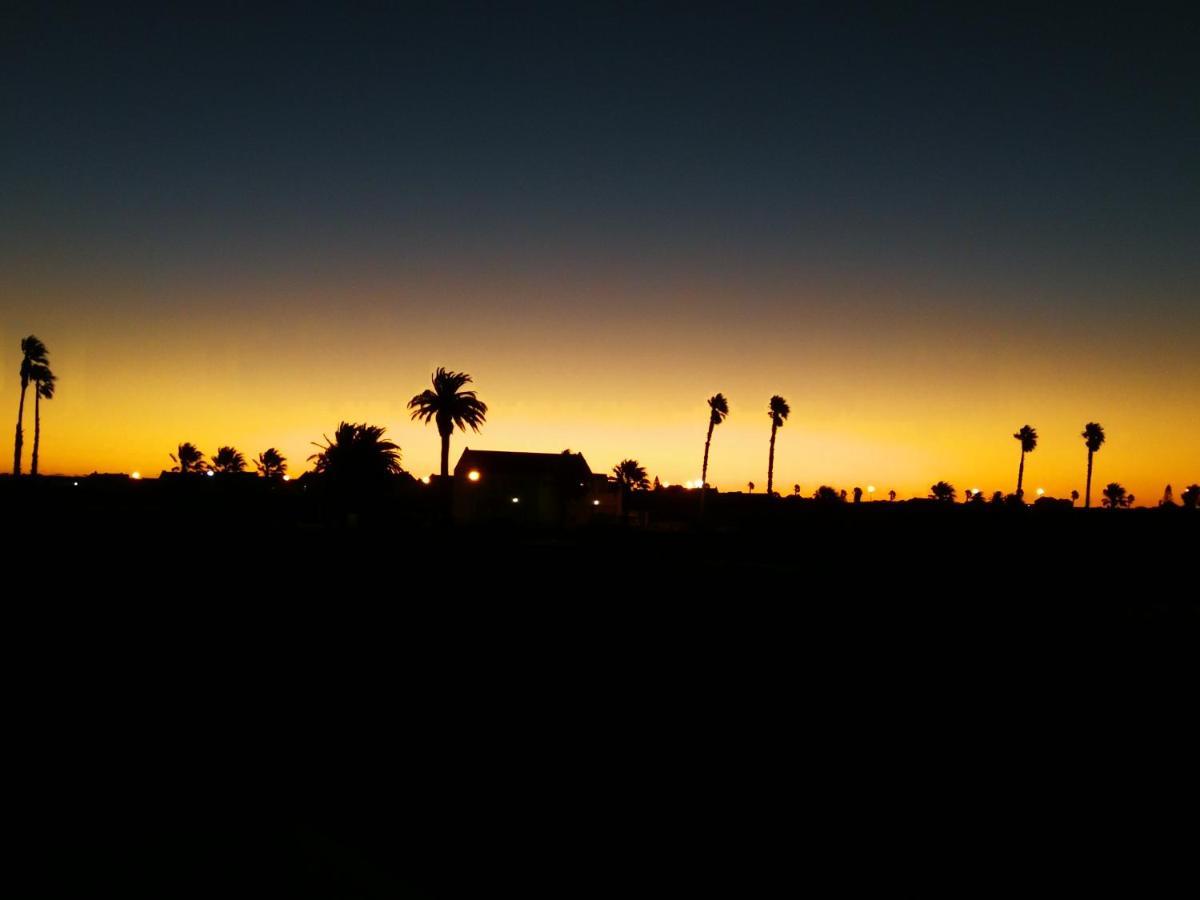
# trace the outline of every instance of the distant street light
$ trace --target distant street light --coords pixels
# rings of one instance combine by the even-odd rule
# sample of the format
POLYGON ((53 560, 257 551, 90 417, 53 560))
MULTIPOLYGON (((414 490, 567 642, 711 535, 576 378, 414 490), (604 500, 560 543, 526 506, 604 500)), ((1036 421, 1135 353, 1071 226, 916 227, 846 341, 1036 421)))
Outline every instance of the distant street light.
POLYGON ((478 482, 480 479, 480 473, 476 470, 471 470, 468 474, 468 480, 472 482, 478 482))
POLYGON ((1039 487, 1036 489, 1036 493, 1039 497, 1044 495, 1045 494, 1045 490, 1043 488, 1039 487))

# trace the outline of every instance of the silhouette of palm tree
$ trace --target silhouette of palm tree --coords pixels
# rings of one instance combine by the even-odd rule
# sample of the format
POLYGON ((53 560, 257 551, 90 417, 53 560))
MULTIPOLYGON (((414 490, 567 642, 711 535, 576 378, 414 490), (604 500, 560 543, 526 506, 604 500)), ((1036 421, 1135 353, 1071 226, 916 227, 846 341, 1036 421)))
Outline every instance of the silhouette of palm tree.
POLYGON ((1079 497, 1079 492, 1073 489, 1070 494, 1071 500, 1073 506, 1077 501, 1079 497))
POLYGON ((853 490, 853 502, 856 504, 860 504, 863 491, 861 487, 856 486, 853 490))
POLYGON ((1200 502, 1200 485, 1193 484, 1188 486, 1181 495, 1181 499, 1183 507, 1189 509, 1196 509, 1200 502))
POLYGON ((1024 425, 1013 437, 1021 442, 1021 452, 1017 490, 1017 497, 1023 497, 1023 475, 1025 454, 1034 451, 1037 445, 1038 437, 1036 430, 1028 425, 1024 425))
POLYGON ((1126 489, 1118 483, 1113 482, 1106 485, 1103 491, 1103 506, 1113 509, 1121 508, 1130 506, 1134 499, 1132 495, 1127 495, 1126 489))
POLYGON ((645 468, 633 459, 624 459, 613 470, 615 481, 626 490, 638 489, 643 490, 648 489, 650 485, 645 468))
POLYGON ((440 367, 432 375, 433 389, 424 391, 411 399, 407 407, 413 410, 410 418, 428 423, 431 419, 435 421, 441 438, 441 474, 443 478, 449 476, 449 441, 455 426, 464 431, 468 426, 477 433, 486 419, 487 405, 478 399, 473 390, 459 390, 473 379, 468 374, 449 371, 440 367))
POLYGON ((755 488, 755 483, 751 481, 749 481, 747 487, 748 485, 748 492, 752 494, 755 488))
POLYGON ((245 472, 246 462, 242 453, 229 446, 224 446, 219 448, 212 461, 212 467, 216 472, 225 474, 245 472))
POLYGON ((185 442, 178 445, 176 454, 168 454, 177 464, 171 471, 182 474, 196 473, 203 470, 204 466, 203 461, 205 455, 189 442, 185 442))
POLYGON ((896 494, 895 490, 889 490, 888 494, 889 498, 889 502, 893 502, 895 500, 896 494))
POLYGON ((931 486, 930 491, 930 498, 943 502, 952 503, 955 501, 957 492, 953 485, 944 481, 940 481, 931 486))
POLYGON ((402 473, 400 448, 392 442, 383 438, 385 428, 378 426, 340 422, 332 441, 325 435, 326 444, 312 443, 321 450, 307 458, 315 462, 314 469, 317 474, 329 477, 331 481, 346 485, 361 485, 372 482, 383 482, 389 476, 402 473))
POLYGON ((800 485, 798 483, 793 485, 793 492, 794 496, 799 497, 801 489, 800 485))
POLYGON ((706 438, 702 467, 702 488, 708 488, 707 473, 711 440, 715 426, 721 424, 728 415, 728 402, 722 393, 718 393, 708 399, 707 403, 710 409, 709 421, 706 438))
POLYGON ((1084 439, 1088 450, 1088 458, 1087 479, 1085 493, 1085 509, 1090 507, 1090 492, 1092 477, 1094 453, 1098 451, 1105 441, 1106 437, 1102 426, 1097 423, 1088 423, 1081 435, 1084 439))
POLYGON ((833 504, 842 503, 844 500, 844 496, 831 486, 825 485, 820 485, 814 492, 813 499, 827 504, 833 504))
POLYGON ((790 408, 786 400, 777 394, 770 398, 768 414, 772 422, 769 456, 767 491, 767 496, 772 496, 774 455, 777 429, 782 426, 790 414, 790 408))
POLYGON ((259 475, 268 479, 281 478, 287 471, 286 459, 274 448, 272 447, 259 454, 256 464, 259 475))
POLYGON ((18 477, 21 473, 21 463, 23 444, 23 409, 26 392, 31 379, 32 367, 36 365, 48 365, 48 352, 44 344, 33 334, 21 339, 22 360, 19 372, 21 389, 18 419, 16 426, 12 474, 18 477))
POLYGON ((30 366, 30 377, 35 385, 35 433, 31 458, 31 475, 38 475, 40 439, 40 400, 44 398, 49 400, 54 398, 56 377, 47 364, 39 363, 30 366))

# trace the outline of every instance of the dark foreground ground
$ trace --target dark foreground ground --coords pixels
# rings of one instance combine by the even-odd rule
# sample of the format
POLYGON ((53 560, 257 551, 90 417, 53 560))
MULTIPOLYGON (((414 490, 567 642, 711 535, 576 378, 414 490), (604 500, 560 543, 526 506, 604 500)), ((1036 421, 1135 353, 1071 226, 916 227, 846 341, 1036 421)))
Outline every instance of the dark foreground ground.
POLYGON ((1190 827, 1164 826, 1194 816, 1198 515, 1158 510, 1052 514, 956 509, 807 509, 802 514, 720 517, 676 531, 612 528, 558 532, 455 528, 433 516, 381 513, 354 526, 271 504, 181 504, 4 493, 7 807, 14 867, 31 875, 32 893, 59 896, 554 897, 763 896, 825 887, 840 891, 1038 884, 1053 867, 1151 887, 1190 856, 1190 827))

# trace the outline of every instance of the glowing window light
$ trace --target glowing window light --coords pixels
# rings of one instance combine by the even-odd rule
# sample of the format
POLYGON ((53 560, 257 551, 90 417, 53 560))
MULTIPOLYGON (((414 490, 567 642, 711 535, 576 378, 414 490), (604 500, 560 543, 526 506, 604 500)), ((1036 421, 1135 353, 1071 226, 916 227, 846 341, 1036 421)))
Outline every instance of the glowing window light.
POLYGON ((472 482, 478 482, 481 476, 478 470, 471 470, 467 476, 468 480, 472 482))

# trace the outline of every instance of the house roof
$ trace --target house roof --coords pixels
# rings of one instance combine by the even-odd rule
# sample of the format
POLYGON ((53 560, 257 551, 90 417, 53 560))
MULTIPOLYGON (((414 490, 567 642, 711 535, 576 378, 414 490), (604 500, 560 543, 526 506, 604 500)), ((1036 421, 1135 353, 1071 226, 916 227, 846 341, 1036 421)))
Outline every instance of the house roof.
POLYGON ((557 477, 584 480, 590 478, 592 473, 582 454, 574 453, 541 453, 475 450, 469 448, 464 450, 454 470, 456 476, 470 469, 476 469, 484 474, 532 477, 557 477))

